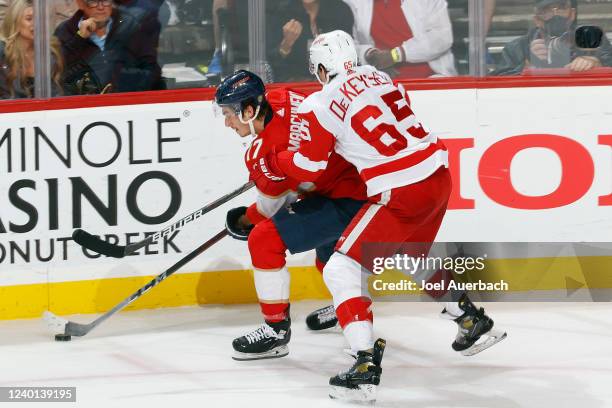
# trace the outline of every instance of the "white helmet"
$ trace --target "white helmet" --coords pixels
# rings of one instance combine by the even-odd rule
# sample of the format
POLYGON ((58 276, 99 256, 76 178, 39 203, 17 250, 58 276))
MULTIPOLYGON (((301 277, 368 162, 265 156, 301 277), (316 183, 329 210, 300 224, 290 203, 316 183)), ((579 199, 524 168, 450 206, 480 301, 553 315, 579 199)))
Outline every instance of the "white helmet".
POLYGON ((344 31, 338 30, 322 34, 316 37, 310 48, 310 70, 311 74, 315 75, 320 83, 324 84, 328 82, 330 77, 338 74, 347 72, 357 66, 357 60, 358 60, 356 48, 352 37, 344 31), (318 72, 319 65, 323 66, 327 72, 327 81, 323 82, 319 77, 318 72))

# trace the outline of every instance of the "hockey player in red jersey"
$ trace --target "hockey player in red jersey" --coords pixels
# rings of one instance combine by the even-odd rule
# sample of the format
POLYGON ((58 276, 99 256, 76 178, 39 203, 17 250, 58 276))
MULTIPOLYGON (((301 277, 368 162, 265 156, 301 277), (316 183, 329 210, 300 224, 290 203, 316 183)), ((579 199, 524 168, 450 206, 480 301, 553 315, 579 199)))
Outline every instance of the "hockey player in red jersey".
MULTIPOLYGON (((257 202, 250 206, 232 209, 227 213, 226 227, 230 235, 237 239, 248 241, 254 272, 255 285, 265 322, 257 329, 233 341, 234 359, 243 360, 283 357, 289 353, 287 345, 291 337, 289 307, 289 273, 286 267, 286 251, 297 253, 316 249, 317 265, 321 267, 332 254, 336 241, 366 200, 366 189, 355 168, 335 153, 329 159, 329 165, 316 183, 302 183, 292 178, 276 179, 270 174, 263 175, 256 164, 260 158, 275 151, 297 151, 302 140, 297 111, 305 96, 290 89, 278 88, 266 93, 264 85, 259 76, 247 71, 239 71, 222 82, 215 95, 215 103, 222 111, 226 125, 243 137, 254 136, 245 154, 245 164, 258 191, 257 202)), ((306 319, 310 329, 322 329, 336 325, 335 309, 331 306, 314 312, 306 319)))
MULTIPOLYGON (((443 143, 419 123, 412 110, 403 88, 395 86, 388 75, 370 66, 357 66, 357 55, 352 38, 341 30, 317 36, 310 49, 310 70, 323 85, 322 89, 306 98, 298 110, 302 125, 303 142, 297 151, 285 151, 264 156, 258 164, 266 170, 265 174, 278 180, 287 177, 304 181, 314 181, 326 170, 329 155, 335 151, 356 167, 367 186, 369 200, 358 213, 340 239, 324 270, 324 279, 333 297, 337 317, 357 361, 350 369, 331 378, 330 397, 373 401, 382 370, 380 366, 385 343, 382 339, 376 341, 373 334, 371 300, 362 286, 362 266, 368 268, 361 251, 363 244, 375 242, 384 243, 386 256, 401 249, 406 242, 432 243, 435 238, 445 213, 451 189, 447 150, 443 143)), ((459 331, 452 348, 461 352, 477 346, 479 351, 504 338, 506 334, 492 332, 493 321, 471 303, 465 293, 457 301, 447 302, 442 314, 458 323, 459 331), (489 342, 476 344, 482 335, 489 342)))

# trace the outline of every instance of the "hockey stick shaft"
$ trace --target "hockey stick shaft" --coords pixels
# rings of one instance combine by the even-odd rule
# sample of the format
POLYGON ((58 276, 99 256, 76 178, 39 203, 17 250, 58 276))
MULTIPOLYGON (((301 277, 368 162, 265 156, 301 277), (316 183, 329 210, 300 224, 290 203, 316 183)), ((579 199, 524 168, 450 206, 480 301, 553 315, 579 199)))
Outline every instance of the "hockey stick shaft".
POLYGON ((152 288, 156 286, 169 277, 189 262, 211 247, 222 239, 229 233, 224 229, 213 237, 188 254, 162 273, 157 276, 145 285, 129 296, 110 310, 89 324, 80 324, 71 322, 67 322, 64 334, 74 336, 84 336, 100 324, 116 313, 124 308, 139 298, 152 288))
POLYGON ((95 252, 112 257, 120 258, 134 253, 140 249, 155 242, 164 237, 169 236, 176 231, 181 230, 185 225, 198 219, 205 214, 215 209, 241 194, 247 191, 254 186, 254 182, 250 181, 237 189, 221 197, 170 225, 140 241, 124 246, 109 243, 83 230, 79 229, 75 230, 73 234, 73 238, 75 242, 84 247, 95 252))

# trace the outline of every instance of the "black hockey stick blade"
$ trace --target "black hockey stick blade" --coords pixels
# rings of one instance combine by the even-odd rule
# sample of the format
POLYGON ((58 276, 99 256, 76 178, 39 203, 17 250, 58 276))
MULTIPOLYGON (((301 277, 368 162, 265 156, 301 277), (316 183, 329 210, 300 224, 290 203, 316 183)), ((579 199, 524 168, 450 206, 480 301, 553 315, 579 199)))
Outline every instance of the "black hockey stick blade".
POLYGON ((81 229, 76 229, 72 235, 72 239, 79 245, 97 253, 105 255, 110 257, 121 258, 125 257, 125 246, 117 245, 109 243, 81 229))

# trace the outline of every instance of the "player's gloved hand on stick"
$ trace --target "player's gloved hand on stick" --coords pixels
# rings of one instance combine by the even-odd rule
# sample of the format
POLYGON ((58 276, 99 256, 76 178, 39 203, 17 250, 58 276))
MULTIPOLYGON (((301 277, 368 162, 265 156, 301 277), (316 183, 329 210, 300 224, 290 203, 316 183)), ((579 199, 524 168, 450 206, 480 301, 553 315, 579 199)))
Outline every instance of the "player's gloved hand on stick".
POLYGON ((238 240, 247 241, 249 234, 254 227, 254 224, 246 224, 247 220, 245 216, 247 209, 247 207, 242 206, 229 210, 226 216, 226 229, 229 235, 238 240))
POLYGON ((286 176, 283 172, 278 165, 277 158, 277 153, 274 147, 270 152, 260 158, 254 165, 254 169, 253 169, 256 174, 254 178, 256 180, 260 177, 264 177, 269 180, 275 182, 279 182, 285 180, 286 176))

